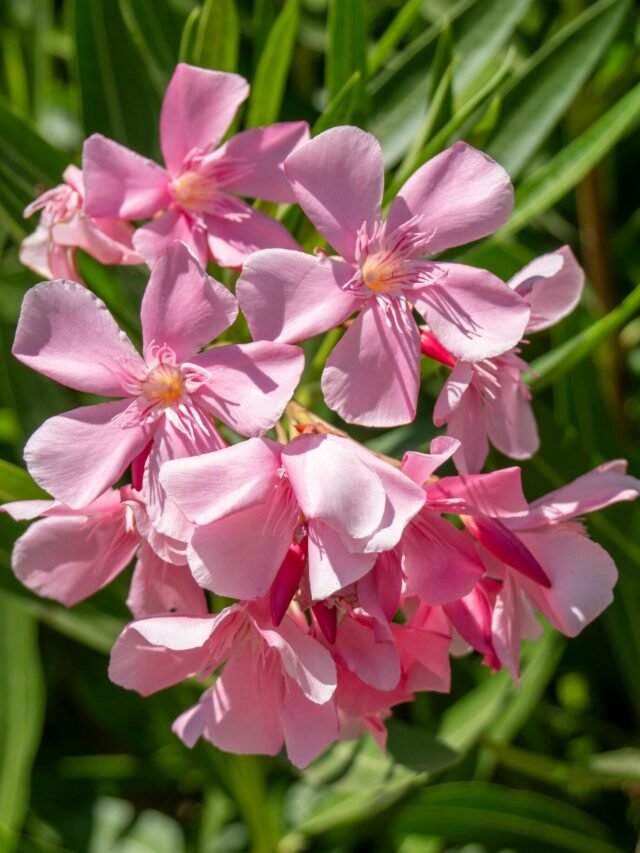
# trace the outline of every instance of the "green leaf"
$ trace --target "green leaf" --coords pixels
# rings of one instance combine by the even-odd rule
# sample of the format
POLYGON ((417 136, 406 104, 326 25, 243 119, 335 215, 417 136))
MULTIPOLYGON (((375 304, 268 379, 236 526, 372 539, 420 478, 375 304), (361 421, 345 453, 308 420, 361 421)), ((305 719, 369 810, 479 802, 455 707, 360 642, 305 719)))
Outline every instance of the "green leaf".
POLYGON ((191 62, 197 25, 201 11, 201 7, 195 6, 189 14, 184 24, 180 38, 179 57, 179 61, 188 63, 191 62))
POLYGON ((393 821, 393 829, 400 835, 416 833, 439 837, 448 842, 464 842, 487 843, 494 849, 500 845, 511 845, 523 853, 540 850, 560 850, 575 853, 621 853, 607 842, 608 833, 606 828, 587 813, 556 799, 528 791, 513 790, 505 787, 483 783, 462 782, 443 784, 426 788, 413 797, 393 821))
POLYGON ((397 719, 393 719, 388 722, 387 750, 395 763, 419 773, 431 773, 452 765, 459 759, 458 754, 436 738, 422 727, 415 724, 410 725, 397 719))
POLYGON ((349 78, 335 98, 328 104, 326 108, 316 121, 313 127, 314 136, 332 127, 342 124, 348 124, 356 108, 358 97, 359 84, 361 80, 361 73, 357 71, 349 78))
POLYGON ((334 98, 354 73, 359 71, 364 79, 367 66, 366 54, 367 36, 367 10, 363 0, 330 0, 328 11, 328 40, 325 70, 325 83, 330 101, 334 98))
POLYGON ((531 371, 529 378, 530 384, 536 392, 548 386, 588 356, 609 336, 618 330, 640 311, 640 284, 631 292, 617 307, 583 331, 570 339, 560 346, 541 356, 530 364, 531 371))
POLYGON ((0 502, 5 502, 35 499, 47 499, 49 496, 36 484, 25 470, 7 461, 0 459, 0 502))
MULTIPOLYGON (((41 733, 44 705, 44 687, 37 641, 37 625, 31 617, 13 605, 12 601, 0 595, 0 655, 3 663, 0 669, 0 826, 5 832, 12 833, 20 829, 28 807, 31 770, 41 733)), ((9 853, 17 843, 9 836, 2 848, 9 853)))
POLYGON ((132 39, 144 61, 156 91, 162 96, 177 63, 183 17, 176 13, 171 4, 154 0, 120 0, 120 11, 132 39))
POLYGON ((566 111, 614 37, 629 9, 628 0, 599 0, 547 41, 526 63, 521 72, 505 92, 499 121, 486 151, 514 177, 521 171, 566 111))
POLYGON ((87 135, 97 131, 143 154, 154 155, 157 150, 157 131, 160 99, 125 25, 118 5, 108 0, 77 0, 74 5, 77 60, 85 131, 87 135))
POLYGON ((401 7, 368 56, 367 65, 367 73, 371 76, 382 68, 397 45, 419 17, 423 6, 423 0, 408 0, 401 7))
POLYGON ((463 14, 454 29, 455 39, 455 55, 461 57, 454 78, 454 89, 457 93, 472 85, 477 77, 508 41, 516 28, 527 13, 531 5, 531 0, 485 0, 475 4, 463 14))
POLYGON ((299 21, 299 0, 288 0, 275 21, 259 60, 253 83, 249 104, 247 120, 247 127, 263 126, 274 122, 278 119, 292 57, 299 21))
POLYGON ((234 0, 205 0, 195 29, 191 59, 192 64, 202 67, 229 72, 236 71, 237 67, 240 33, 238 16, 234 0))
POLYGON ((0 99, 0 222, 16 240, 21 240, 30 229, 23 217, 24 208, 38 195, 46 189, 61 182, 62 174, 67 162, 63 155, 41 138, 37 132, 7 104, 0 99))

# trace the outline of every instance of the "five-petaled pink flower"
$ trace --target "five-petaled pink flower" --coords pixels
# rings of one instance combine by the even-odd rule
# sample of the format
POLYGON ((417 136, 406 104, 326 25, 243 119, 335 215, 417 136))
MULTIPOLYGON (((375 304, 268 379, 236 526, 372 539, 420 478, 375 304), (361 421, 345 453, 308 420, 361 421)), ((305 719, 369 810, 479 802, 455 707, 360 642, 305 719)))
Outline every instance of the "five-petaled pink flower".
POLYGON ((295 248, 297 244, 282 224, 247 204, 239 196, 257 197, 271 202, 290 202, 295 200, 283 171, 282 164, 287 155, 308 138, 307 122, 284 123, 243 131, 218 147, 239 106, 248 97, 249 85, 238 75, 178 64, 164 96, 160 120, 160 143, 166 168, 98 134, 89 138, 84 144, 83 161, 86 189, 86 211, 93 216, 131 220, 152 219, 136 231, 133 244, 148 263, 152 263, 173 240, 184 240, 204 266, 210 257, 223 267, 240 267, 248 254, 256 249, 274 246, 295 248))
POLYGON ((184 243, 175 242, 154 266, 141 305, 143 356, 138 353, 101 301, 81 285, 60 280, 36 285, 25 296, 13 346, 14 356, 43 374, 77 390, 122 399, 79 408, 47 420, 30 439, 25 449, 26 462, 34 479, 59 500, 79 510, 116 482, 131 462, 145 463, 144 490, 150 514, 165 534, 181 538, 184 520, 165 499, 157 479, 161 464, 168 459, 213 450, 224 445, 211 417, 216 417, 242 435, 260 435, 278 420, 300 377, 304 359, 299 347, 263 342, 224 345, 198 352, 233 322, 238 311, 234 295, 206 274, 184 243))
MULTIPOLYGON (((530 403, 531 395, 522 378, 529 366, 519 356, 516 348, 496 357, 475 361, 457 360, 443 348, 428 330, 423 330, 421 340, 422 353, 450 367, 452 371, 438 397, 434 409, 434 422, 438 427, 447 424, 448 435, 458 438, 461 444, 454 456, 455 464, 462 473, 476 473, 482 469, 487 456, 489 440, 501 452, 514 459, 527 459, 535 453, 539 444, 537 427, 530 403)), ((517 273, 508 283, 509 287, 521 296, 531 306, 531 316, 524 333, 531 333, 549 328, 572 311, 580 299, 584 282, 584 274, 569 247, 565 246, 556 252, 538 257, 517 273)))
POLYGON ((113 218, 96 218, 88 216, 84 208, 84 190, 82 173, 76 166, 68 166, 63 175, 64 183, 45 192, 31 203, 25 210, 24 215, 28 217, 41 210, 39 223, 35 231, 21 242, 19 257, 22 263, 40 275, 49 278, 63 278, 82 282, 76 263, 77 250, 81 249, 103 264, 140 264, 144 260, 132 247, 133 228, 127 223, 113 218))
POLYGON ((354 127, 338 127, 325 132, 296 150, 284 163, 298 202, 319 231, 342 257, 316 256, 278 249, 266 249, 251 256, 245 265, 236 291, 254 338, 293 342, 327 331, 360 312, 326 362, 321 384, 326 402, 348 422, 383 427, 407 423, 415 418, 419 385, 420 333, 412 312, 415 307, 443 346, 462 359, 490 358, 508 350, 520 340, 530 315, 528 304, 489 272, 464 265, 424 260, 424 256, 483 237, 507 221, 513 202, 513 190, 507 173, 489 157, 463 143, 457 143, 425 164, 403 185, 383 222, 381 213, 384 173, 381 148, 374 137, 354 127))

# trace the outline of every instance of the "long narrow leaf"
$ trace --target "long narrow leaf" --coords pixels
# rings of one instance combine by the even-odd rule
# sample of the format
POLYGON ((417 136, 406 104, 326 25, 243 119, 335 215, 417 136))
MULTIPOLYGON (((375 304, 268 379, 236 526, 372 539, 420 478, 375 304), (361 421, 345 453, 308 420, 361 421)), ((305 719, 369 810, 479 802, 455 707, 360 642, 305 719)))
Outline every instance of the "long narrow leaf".
POLYGON ((328 42, 326 58, 325 81, 330 100, 334 98, 353 74, 359 70, 364 80, 367 65, 366 58, 367 30, 366 19, 367 11, 363 0, 330 0, 328 14, 328 42))
POLYGON ((234 0, 207 0, 202 7, 195 31, 192 56, 191 61, 197 66, 229 72, 235 71, 237 66, 240 34, 238 16, 234 0))

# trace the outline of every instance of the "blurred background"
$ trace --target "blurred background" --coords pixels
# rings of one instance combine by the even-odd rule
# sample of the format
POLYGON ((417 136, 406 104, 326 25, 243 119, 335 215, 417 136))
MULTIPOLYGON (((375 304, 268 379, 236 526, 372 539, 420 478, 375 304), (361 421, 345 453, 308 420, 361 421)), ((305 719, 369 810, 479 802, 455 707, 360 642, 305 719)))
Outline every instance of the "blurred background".
MULTIPOLYGON (((37 223, 23 220, 22 209, 39 193, 59 182, 66 163, 78 163, 83 139, 96 130, 148 156, 159 158, 157 126, 161 97, 177 61, 242 73, 252 82, 252 96, 236 127, 306 117, 316 132, 336 124, 353 122, 375 133, 383 144, 390 185, 397 186, 415 167, 460 137, 485 150, 507 168, 517 188, 514 217, 496 236, 451 255, 508 277, 534 256, 568 242, 587 270, 588 288, 577 312, 527 346, 543 449, 523 470, 530 500, 607 459, 625 456, 640 477, 640 283, 640 30, 637 4, 624 0, 285 0, 0 0, 0 458, 0 501, 38 495, 19 468, 24 440, 45 418, 78 404, 79 396, 13 362, 9 353, 22 295, 38 278, 19 265, 18 245, 37 223)), ((125 620, 128 575, 73 611, 33 597, 12 578, 8 555, 21 526, 0 516, 0 850, 123 853, 354 851, 421 853, 551 850, 599 853, 635 850, 640 826, 640 511, 620 505, 591 519, 590 531, 614 556, 622 573, 613 606, 571 643, 551 631, 526 651, 522 684, 516 688, 504 673, 492 677, 475 656, 455 661, 452 695, 421 695, 411 707, 398 708, 386 758, 368 741, 338 744, 304 772, 295 772, 285 760, 230 756, 202 744, 189 752, 170 732, 171 721, 196 697, 196 687, 182 686, 146 700, 111 685, 106 672, 108 650, 125 620)), ((105 299, 125 328, 132 328, 146 275, 142 268, 103 268, 85 256, 80 265, 88 284, 105 299)), ((357 438, 390 455, 425 447, 434 433, 430 410, 443 377, 426 365, 418 422, 386 433, 356 430, 357 438)), ((326 348, 317 340, 308 344, 308 366, 298 399, 326 418, 318 382, 326 348)), ((304 244, 314 246, 314 237, 296 210, 277 211, 304 244)), ((247 331, 238 323, 229 334, 245 340, 247 331)), ((490 468, 509 464, 494 453, 490 468)), ((233 274, 218 274, 233 287, 233 274)))

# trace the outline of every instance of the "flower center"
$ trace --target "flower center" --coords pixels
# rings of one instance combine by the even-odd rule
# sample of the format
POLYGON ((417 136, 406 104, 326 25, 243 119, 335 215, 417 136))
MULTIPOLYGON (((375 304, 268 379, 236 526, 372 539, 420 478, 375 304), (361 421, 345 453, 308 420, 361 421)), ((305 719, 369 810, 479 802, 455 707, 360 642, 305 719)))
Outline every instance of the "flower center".
POLYGON ((183 173, 172 182, 173 193, 177 203, 183 208, 193 211, 206 211, 216 197, 216 188, 215 183, 209 175, 204 175, 196 171, 190 170, 183 173))
POLYGON ((396 291, 401 288, 407 279, 405 265, 402 259, 394 258, 392 252, 383 252, 368 256, 361 268, 362 282, 372 291, 376 293, 388 294, 396 291))
POLYGON ((162 408, 167 408, 172 406, 182 398, 185 392, 185 385, 181 370, 177 365, 161 363, 151 369, 141 384, 141 391, 144 398, 155 406, 162 408))

